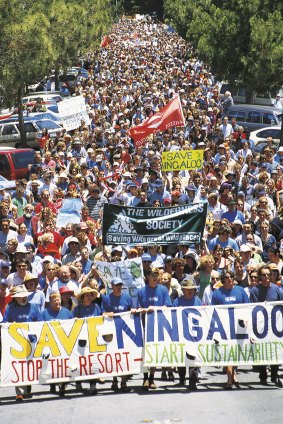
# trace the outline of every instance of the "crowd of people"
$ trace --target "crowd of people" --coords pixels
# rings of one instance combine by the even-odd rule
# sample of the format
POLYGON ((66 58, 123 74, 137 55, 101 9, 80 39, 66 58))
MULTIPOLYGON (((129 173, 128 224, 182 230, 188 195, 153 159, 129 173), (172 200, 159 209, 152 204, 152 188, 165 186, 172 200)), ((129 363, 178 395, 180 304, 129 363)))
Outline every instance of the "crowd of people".
MULTIPOLYGON (((246 303, 283 300, 282 257, 283 147, 277 149, 271 137, 267 139, 267 145, 260 154, 254 152, 254 143, 246 129, 238 125, 235 118, 229 123, 225 113, 234 100, 228 91, 221 100, 219 86, 208 65, 200 61, 192 47, 164 24, 147 19, 140 21, 120 20, 108 34, 109 44, 98 52, 89 55, 84 64, 89 73, 88 79, 80 77, 73 88, 63 87, 72 95, 84 95, 91 123, 70 132, 60 131, 53 140, 46 135, 41 151, 36 153, 26 179, 16 181, 16 190, 10 194, 0 187, 0 273, 0 309, 4 322, 61 320, 105 314, 110 317, 123 311, 148 312, 157 307, 174 307, 246 303), (198 244, 157 245, 106 246, 102 244, 102 210, 105 203, 138 207, 167 207, 206 202, 208 211, 202 243, 198 244), (138 291, 138 305, 133 310, 132 299, 123 288, 123 281, 113 279, 110 292, 96 271, 95 260, 112 262, 141 257, 146 286, 138 291), (141 147, 137 147, 127 131, 163 108, 176 93, 180 95, 186 127, 170 129, 150 135, 141 147), (162 172, 162 151, 204 149, 204 164, 202 170, 162 172), (78 198, 82 200, 81 221, 77 224, 69 223, 63 228, 56 228, 56 218, 65 198, 78 198)), ((186 368, 162 369, 162 379, 174 380, 178 372, 180 385, 186 383, 186 368)), ((156 389, 154 378, 156 370, 152 368, 144 376, 143 389, 156 389)), ((227 366, 227 381, 225 388, 230 390, 237 383, 236 370, 227 366)), ((199 378, 199 369, 189 369, 189 388, 195 391, 199 378)), ((16 387, 18 402, 29 396, 29 387, 16 387)), ((281 388, 277 365, 271 367, 271 381, 281 388)), ((267 384, 268 369, 262 365, 258 370, 261 384, 267 384)), ((90 380, 90 394, 97 393, 96 380, 90 380)), ((127 391, 127 378, 122 377, 121 390, 127 391)), ((114 378, 111 389, 118 390, 118 379, 114 378)), ((58 394, 65 395, 65 385, 61 383, 58 394)), ((56 386, 52 385, 49 390, 56 393, 56 386)), ((79 381, 76 390, 82 390, 79 381)))

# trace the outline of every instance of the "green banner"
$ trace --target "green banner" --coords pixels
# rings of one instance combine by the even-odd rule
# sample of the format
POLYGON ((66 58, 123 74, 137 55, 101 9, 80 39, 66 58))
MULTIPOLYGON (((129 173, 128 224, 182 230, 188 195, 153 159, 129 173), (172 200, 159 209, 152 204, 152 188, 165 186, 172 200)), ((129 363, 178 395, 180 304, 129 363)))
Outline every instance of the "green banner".
POLYGON ((102 227, 103 237, 103 244, 107 245, 116 244, 120 245, 157 243, 160 244, 174 244, 182 242, 187 244, 200 243, 202 238, 206 219, 207 209, 207 204, 203 203, 164 208, 139 208, 105 204, 103 210, 103 223, 102 227))

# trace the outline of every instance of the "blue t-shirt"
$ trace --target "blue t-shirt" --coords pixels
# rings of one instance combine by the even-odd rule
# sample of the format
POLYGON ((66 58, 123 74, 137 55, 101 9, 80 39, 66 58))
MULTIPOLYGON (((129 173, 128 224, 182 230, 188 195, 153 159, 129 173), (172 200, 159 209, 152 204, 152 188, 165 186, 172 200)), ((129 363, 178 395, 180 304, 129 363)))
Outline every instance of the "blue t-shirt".
POLYGON ((4 314, 3 321, 4 322, 23 322, 40 321, 41 319, 41 313, 38 307, 38 305, 34 304, 28 303, 25 305, 20 305, 14 302, 11 302, 7 307, 4 314))
POLYGON ((221 287, 213 292, 212 299, 212 305, 223 305, 234 304, 249 303, 249 298, 246 292, 242 287, 236 285, 231 289, 226 289, 223 287, 221 287))
POLYGON ((244 225, 245 221, 245 218, 242 212, 240 211, 236 210, 231 212, 227 211, 225 212, 221 215, 221 219, 225 219, 225 218, 230 222, 232 223, 233 222, 236 220, 240 220, 244 225))
POLYGON ((37 291, 35 292, 34 292, 28 296, 28 301, 29 303, 38 305, 38 307, 41 313, 44 309, 45 301, 45 296, 43 292, 44 291, 37 291))
POLYGON ((133 306, 132 299, 129 295, 128 293, 124 292, 120 296, 116 296, 112 293, 103 297, 101 306, 103 312, 109 312, 120 313, 124 312, 129 311, 131 310, 133 306))
POLYGON ((70 319, 72 318, 72 314, 67 308, 63 307, 61 307, 59 311, 53 312, 50 307, 47 308, 43 310, 41 317, 41 320, 44 321, 63 320, 70 319))
POLYGON ((234 251, 238 251, 239 249, 239 247, 235 240, 229 237, 227 241, 226 242, 222 242, 220 241, 218 236, 217 236, 210 241, 208 247, 210 251, 213 251, 216 244, 219 244, 224 250, 224 248, 229 247, 233 248, 234 251))
POLYGON ((175 299, 173 305, 174 307, 178 307, 195 306, 201 306, 202 304, 201 300, 196 296, 195 296, 191 299, 187 299, 183 296, 182 296, 175 299))
POLYGON ((96 304, 95 303, 91 303, 89 306, 85 306, 81 304, 75 307, 73 311, 73 316, 79 318, 83 318, 90 317, 99 316, 101 315, 101 311, 100 307, 96 304))
POLYGON ((269 287, 266 287, 261 284, 258 285, 253 287, 250 292, 250 301, 253 303, 263 302, 266 301, 279 301, 283 300, 283 293, 281 289, 276 285, 272 283, 269 287))
POLYGON ((172 306, 172 305, 168 290, 165 286, 159 284, 154 288, 152 288, 148 285, 145 286, 138 291, 137 296, 138 299, 137 304, 138 307, 147 308, 150 306, 172 306))

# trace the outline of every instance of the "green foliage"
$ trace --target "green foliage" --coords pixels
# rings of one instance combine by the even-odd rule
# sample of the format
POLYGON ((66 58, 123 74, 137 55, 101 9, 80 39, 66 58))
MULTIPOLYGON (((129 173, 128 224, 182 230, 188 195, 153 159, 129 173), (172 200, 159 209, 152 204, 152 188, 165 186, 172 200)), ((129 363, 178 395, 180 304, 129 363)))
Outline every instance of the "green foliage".
POLYGON ((226 79, 232 82, 236 79, 244 81, 252 91, 264 91, 271 87, 283 85, 283 28, 282 24, 283 12, 283 2, 267 0, 235 0, 231 1, 225 0, 177 0, 173 2, 169 0, 165 0, 164 4, 165 16, 181 34, 185 36, 188 41, 192 42, 197 51, 200 58, 210 65, 215 73, 222 79, 226 79))
POLYGON ((113 11, 110 0, 57 0, 0 0, 0 26, 1 30, 0 41, 0 99, 5 106, 17 105, 19 92, 23 92, 28 85, 48 74, 50 69, 66 68, 75 63, 77 58, 86 51, 98 45, 102 35, 106 33, 112 22, 113 11))

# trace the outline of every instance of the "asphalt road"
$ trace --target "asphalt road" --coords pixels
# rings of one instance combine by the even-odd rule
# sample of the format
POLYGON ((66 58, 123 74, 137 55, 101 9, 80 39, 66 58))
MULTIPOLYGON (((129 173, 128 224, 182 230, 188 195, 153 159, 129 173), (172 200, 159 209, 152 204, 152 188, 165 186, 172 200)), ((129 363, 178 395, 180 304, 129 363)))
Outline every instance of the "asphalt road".
MULTIPOLYGON (((217 419, 217 424, 241 424, 280 423, 282 418, 281 402, 283 389, 279 389, 271 383, 266 386, 259 385, 258 374, 251 371, 250 367, 238 369, 239 389, 235 388, 231 391, 224 390, 224 384, 226 377, 220 368, 202 368, 202 375, 197 392, 190 392, 186 389, 176 386, 178 379, 174 382, 164 382, 160 380, 160 370, 156 374, 157 391, 144 392, 141 388, 142 376, 135 376, 127 383, 131 390, 129 393, 113 392, 110 388, 111 384, 110 380, 98 386, 98 394, 94 396, 88 396, 88 383, 83 384, 86 393, 76 393, 74 384, 68 385, 64 399, 49 393, 49 386, 33 386, 33 397, 21 403, 15 403, 15 393, 13 388, 1 388, 0 405, 0 421, 4 423, 23 424, 44 423, 81 424, 95 423, 106 424, 136 424, 140 423, 169 424, 177 423, 184 424, 198 423, 202 424, 211 423, 217 419)), ((282 368, 279 373, 283 374, 282 368)))

